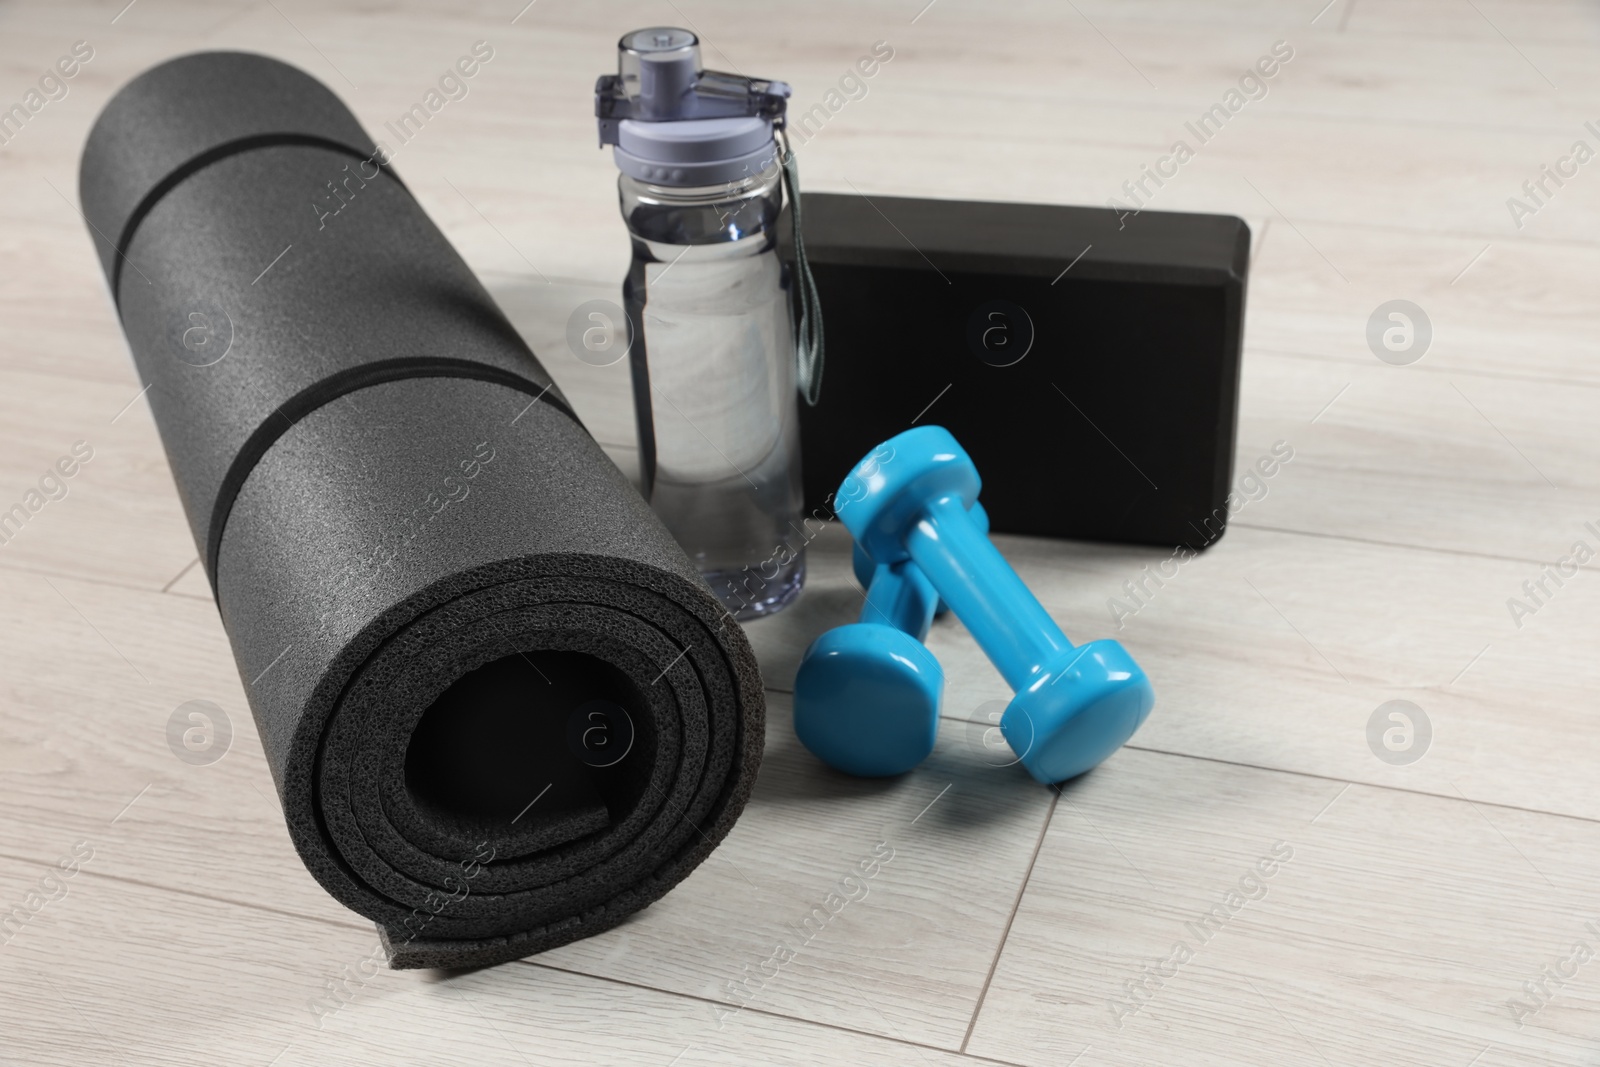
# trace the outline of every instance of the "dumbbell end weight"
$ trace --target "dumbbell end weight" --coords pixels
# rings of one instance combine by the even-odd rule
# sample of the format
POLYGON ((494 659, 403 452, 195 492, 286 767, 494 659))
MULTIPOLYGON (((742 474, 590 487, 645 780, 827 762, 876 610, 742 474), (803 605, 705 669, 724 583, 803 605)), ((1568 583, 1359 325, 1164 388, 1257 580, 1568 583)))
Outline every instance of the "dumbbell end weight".
POLYGON ((964 512, 976 505, 982 482, 969 457, 946 428, 933 425, 913 428, 883 443, 847 474, 835 496, 835 513, 867 556, 878 564, 893 564, 911 558, 905 544, 906 531, 915 524, 927 501, 947 497, 959 501, 964 512))
POLYGON ((914 768, 931 753, 935 745, 943 687, 943 673, 937 661, 917 639, 888 625, 856 622, 823 633, 808 650, 794 681, 795 734, 814 755, 837 770, 864 778, 899 775, 914 768))
POLYGON ((1027 772, 1038 782, 1049 784, 1073 778, 1097 766, 1129 740, 1146 719, 1154 703, 1153 688, 1147 676, 1121 644, 1113 640, 1099 640, 1074 648, 1044 666, 1027 687, 1018 691, 1001 717, 1000 729, 1027 772))

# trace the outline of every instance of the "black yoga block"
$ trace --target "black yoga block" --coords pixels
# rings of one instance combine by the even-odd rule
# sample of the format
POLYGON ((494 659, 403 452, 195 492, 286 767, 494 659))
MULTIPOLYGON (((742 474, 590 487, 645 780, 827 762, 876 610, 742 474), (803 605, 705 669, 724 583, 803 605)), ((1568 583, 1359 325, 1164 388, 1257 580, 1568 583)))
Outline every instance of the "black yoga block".
POLYGON ((982 498, 995 532, 1199 548, 1221 535, 1232 472, 1250 229, 1236 217, 1154 212, 1123 216, 1104 208, 947 201, 810 192, 803 195, 803 242, 820 294, 826 341, 826 364, 819 404, 801 411, 806 507, 823 512, 847 471, 878 443, 917 424, 946 426, 970 453, 983 479, 982 498))
POLYGON ((84 152, 79 184, 84 211, 222 616, 295 848, 311 873, 335 898, 376 923, 393 967, 484 965, 517 958, 614 927, 683 880, 727 834, 751 791, 764 740, 764 691, 751 647, 664 527, 571 411, 551 378, 337 97, 305 73, 263 56, 205 52, 162 63, 122 88, 95 123, 84 152))

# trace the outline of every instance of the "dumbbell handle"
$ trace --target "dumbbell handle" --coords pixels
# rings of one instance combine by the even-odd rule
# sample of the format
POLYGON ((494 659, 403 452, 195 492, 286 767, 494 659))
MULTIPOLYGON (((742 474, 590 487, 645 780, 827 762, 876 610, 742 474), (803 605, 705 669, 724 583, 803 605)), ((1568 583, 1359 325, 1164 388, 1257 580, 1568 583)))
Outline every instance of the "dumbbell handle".
POLYGON ((1022 690, 1046 663, 1074 647, 1002 555, 972 521, 958 496, 950 495, 925 503, 905 542, 911 558, 1014 689, 1022 690))
MULTIPOLYGON (((871 585, 876 564, 859 542, 854 542, 852 550, 852 570, 861 588, 868 589, 871 585)), ((988 534, 990 526, 989 518, 981 502, 975 501, 967 511, 981 533, 988 534)), ((948 609, 943 603, 936 601, 935 617, 940 616, 948 609)))
POLYGON ((922 575, 910 560, 895 565, 875 565, 860 618, 861 623, 875 623, 890 626, 907 634, 918 641, 925 641, 939 597, 927 578, 922 575))

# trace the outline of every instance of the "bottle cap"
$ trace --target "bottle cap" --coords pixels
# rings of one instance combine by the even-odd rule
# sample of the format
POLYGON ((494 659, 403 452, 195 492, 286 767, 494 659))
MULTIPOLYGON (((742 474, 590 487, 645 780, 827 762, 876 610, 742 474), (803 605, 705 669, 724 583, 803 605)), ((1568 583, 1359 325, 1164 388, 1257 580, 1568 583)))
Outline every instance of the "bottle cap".
POLYGON ((778 153, 773 130, 783 128, 790 88, 786 83, 703 70, 697 35, 681 28, 659 27, 633 31, 619 40, 618 74, 601 75, 596 84, 596 114, 601 145, 613 144, 615 161, 624 174, 656 184, 683 187, 705 186, 743 179, 775 168, 778 153))

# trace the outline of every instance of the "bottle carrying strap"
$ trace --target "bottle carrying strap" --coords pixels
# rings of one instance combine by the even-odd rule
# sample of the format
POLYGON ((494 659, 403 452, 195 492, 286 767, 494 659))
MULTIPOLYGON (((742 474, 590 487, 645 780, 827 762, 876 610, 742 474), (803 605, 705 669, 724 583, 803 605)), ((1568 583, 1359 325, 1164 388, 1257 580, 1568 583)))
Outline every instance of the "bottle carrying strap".
POLYGON ((797 160, 788 139, 786 130, 780 128, 774 132, 780 139, 784 190, 790 204, 795 262, 796 285, 799 307, 795 330, 797 388, 809 406, 815 406, 819 400, 824 361, 824 335, 819 296, 805 252, 802 222, 802 211, 797 160))

